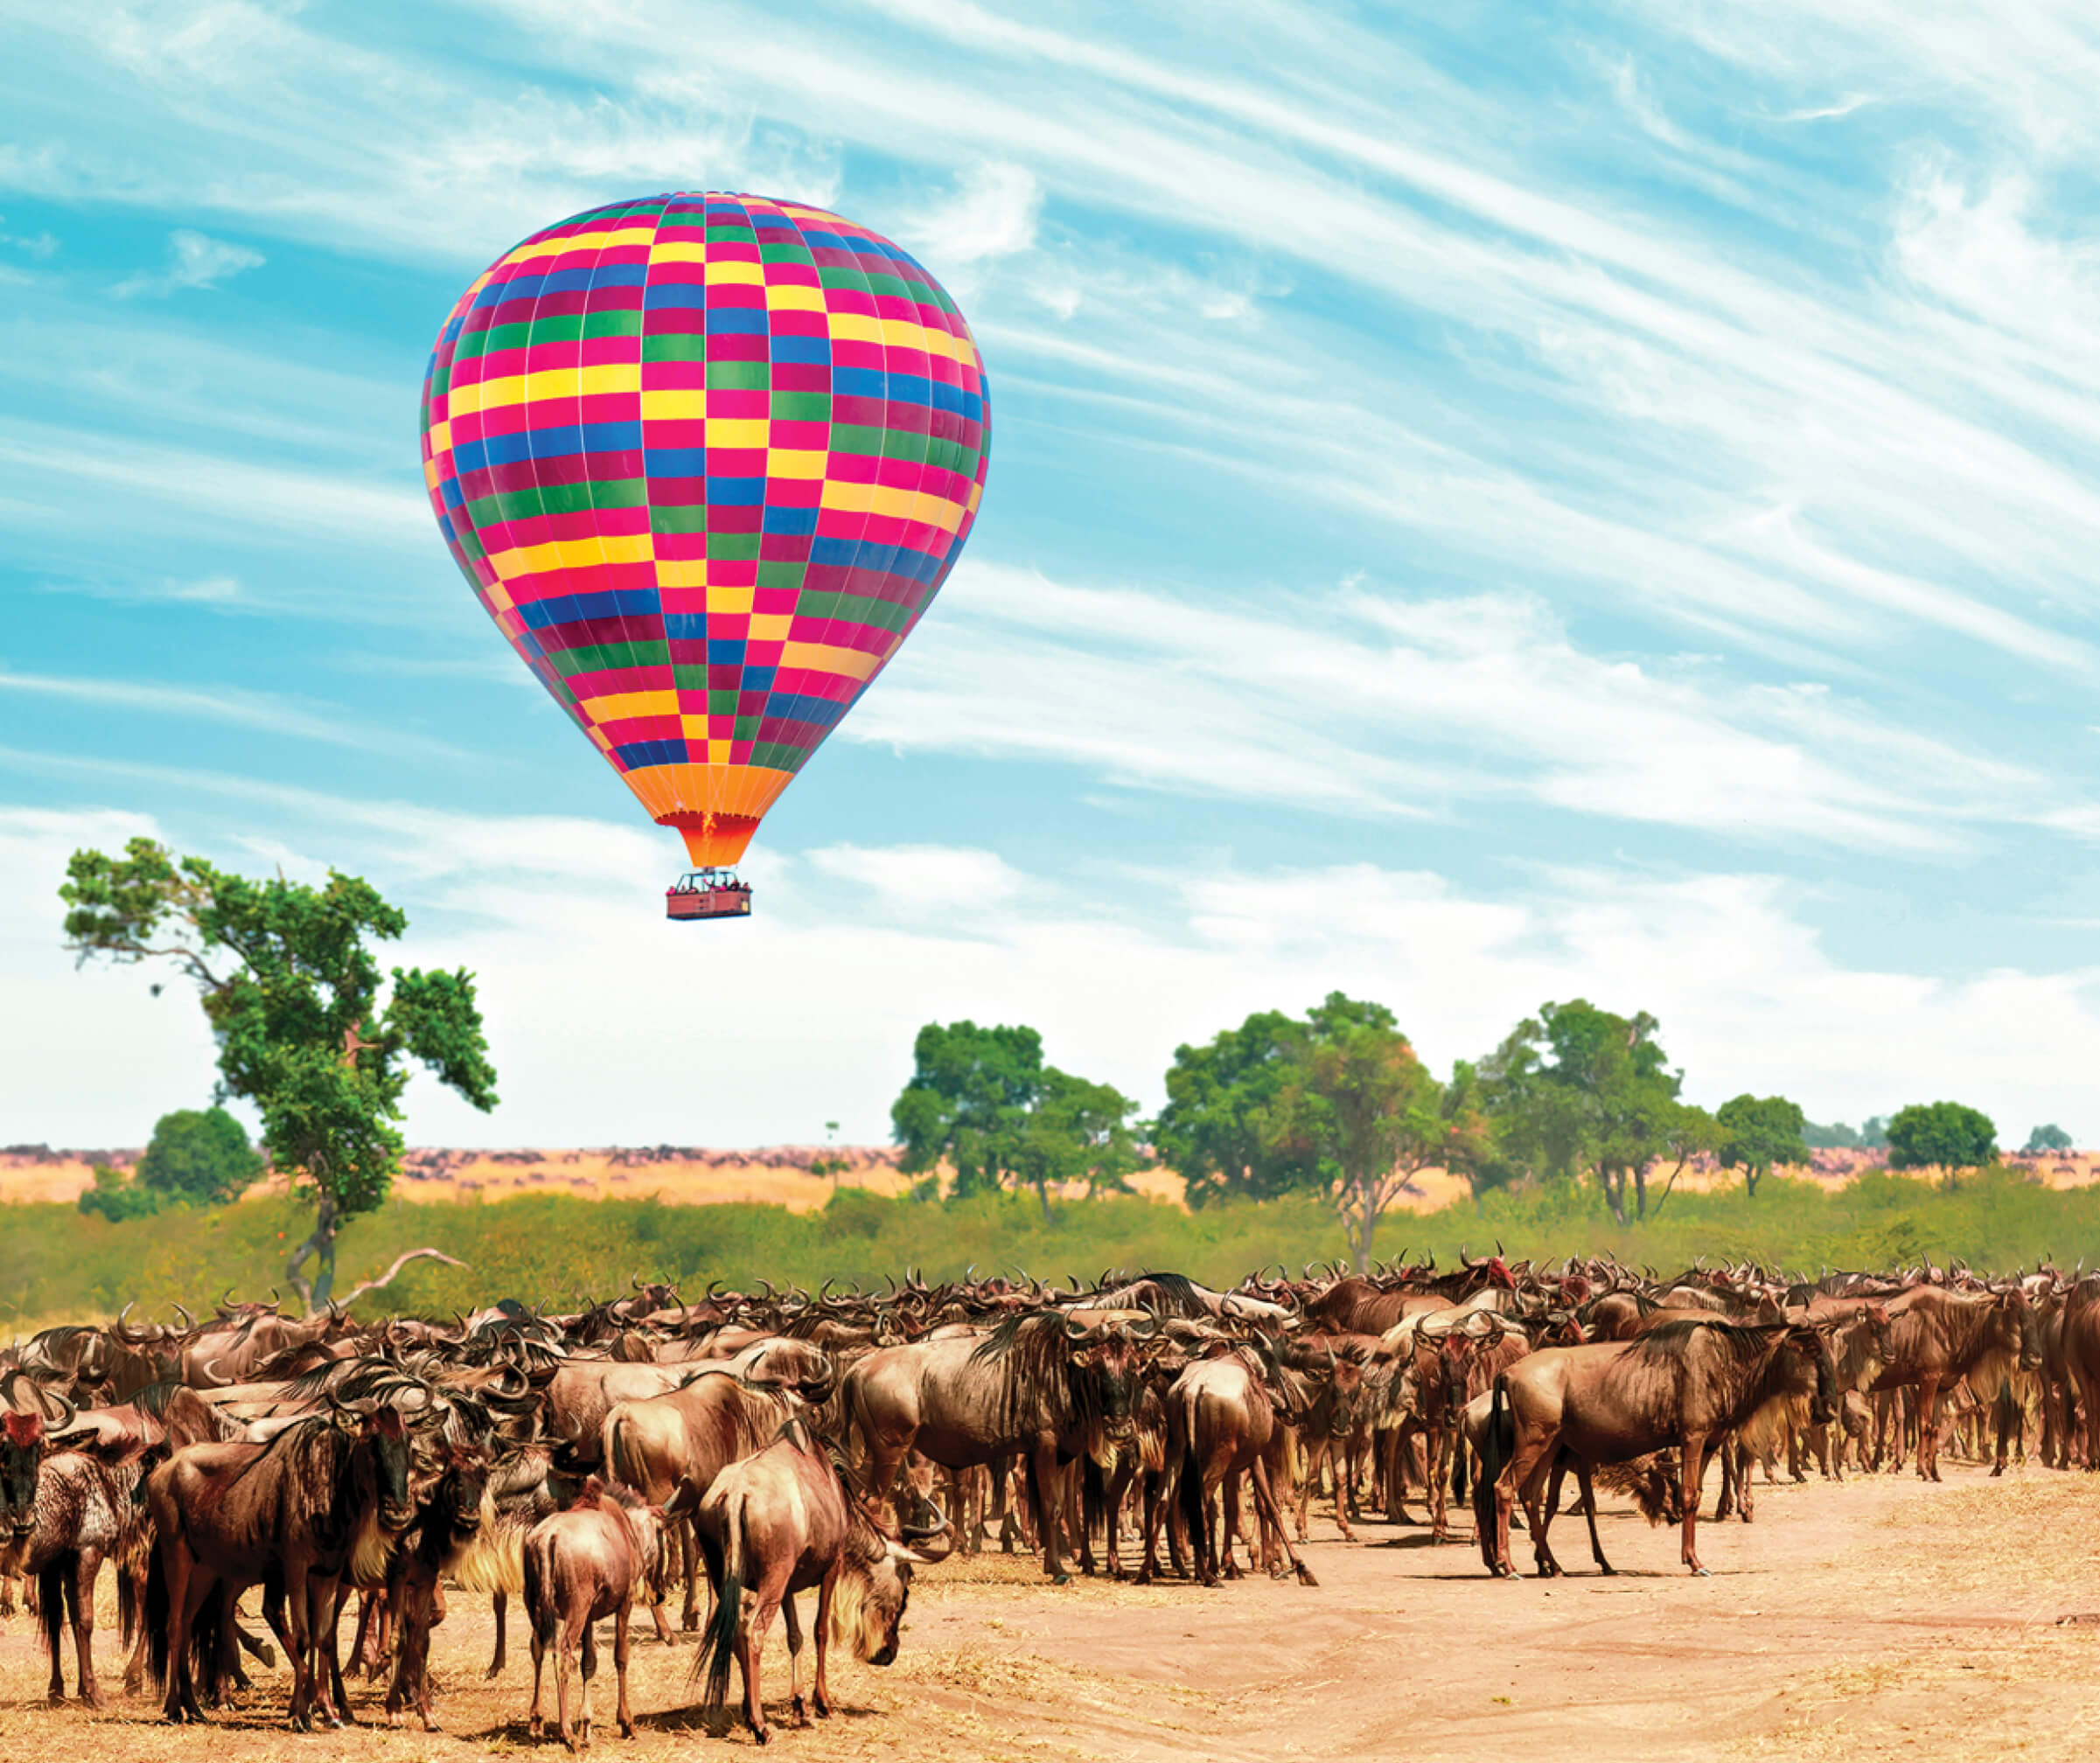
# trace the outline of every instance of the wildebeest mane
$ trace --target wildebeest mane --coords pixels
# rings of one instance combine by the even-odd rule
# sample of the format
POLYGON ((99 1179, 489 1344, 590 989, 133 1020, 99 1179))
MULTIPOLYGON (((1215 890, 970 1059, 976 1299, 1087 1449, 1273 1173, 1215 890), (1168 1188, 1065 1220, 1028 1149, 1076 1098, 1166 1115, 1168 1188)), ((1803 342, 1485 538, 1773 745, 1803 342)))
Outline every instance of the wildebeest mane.
POLYGON ((1765 1354, 1786 1324, 1742 1324, 1726 1321, 1714 1314, 1701 1312, 1658 1324, 1630 1342, 1633 1351, 1650 1360, 1678 1360, 1685 1357, 1703 1330, 1740 1362, 1746 1362, 1765 1354))
POLYGON ((1033 1425, 1045 1411, 1065 1414, 1084 1426, 1099 1419, 1099 1401, 1092 1379, 1073 1378, 1065 1319, 1061 1314, 1019 1313, 1005 1319, 983 1337, 970 1355, 971 1363, 997 1363, 1002 1373, 999 1421, 1011 1437, 1033 1425))

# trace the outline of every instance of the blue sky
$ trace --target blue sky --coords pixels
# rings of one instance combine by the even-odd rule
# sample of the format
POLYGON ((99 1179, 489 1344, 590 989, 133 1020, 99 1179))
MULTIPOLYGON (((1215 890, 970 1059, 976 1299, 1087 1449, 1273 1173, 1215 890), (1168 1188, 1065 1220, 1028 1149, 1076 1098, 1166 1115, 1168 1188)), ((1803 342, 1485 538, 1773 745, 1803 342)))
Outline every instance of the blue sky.
POLYGON ((1547 997, 1652 1009, 1697 1100, 1780 1089, 1829 1119, 1950 1093, 1989 1109, 2014 1143, 2044 1118, 2081 1131, 2100 1020, 2094 559, 2099 553, 2099 25, 2090 6, 1941 0, 1365 7, 692 3, 3 4, 0 101, 0 986, 36 1040, 0 1073, 0 1140, 125 1144, 208 1088, 210 1050, 192 1006, 130 975, 77 974, 54 945, 64 854, 145 830, 227 863, 366 873, 409 906, 408 958, 478 970, 506 1101, 490 1118, 419 1089, 408 1127, 419 1141, 749 1143, 882 1136, 918 1022, 961 1016, 1038 1023, 1054 1061, 1153 1100, 1175 1043, 1339 987, 1390 1003, 1434 1065, 1478 1054, 1547 997), (591 204, 673 187, 744 189, 827 205, 907 244, 963 303, 987 360, 996 423, 985 507, 964 560, 912 642, 771 815, 746 871, 763 890, 750 924, 673 930, 656 901, 680 856, 516 663, 457 577, 420 494, 415 408, 429 339, 464 282, 523 234, 591 204))

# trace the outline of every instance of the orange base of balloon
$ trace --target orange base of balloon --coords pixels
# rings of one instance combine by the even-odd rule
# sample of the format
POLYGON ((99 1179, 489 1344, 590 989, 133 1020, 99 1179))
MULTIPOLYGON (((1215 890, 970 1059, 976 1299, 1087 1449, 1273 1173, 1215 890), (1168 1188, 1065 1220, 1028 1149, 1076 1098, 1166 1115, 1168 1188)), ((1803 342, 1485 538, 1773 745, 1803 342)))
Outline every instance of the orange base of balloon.
POLYGON ((760 822, 757 817, 720 813, 709 816, 686 810, 659 819, 658 824, 679 829, 694 868, 735 866, 742 858, 760 822))

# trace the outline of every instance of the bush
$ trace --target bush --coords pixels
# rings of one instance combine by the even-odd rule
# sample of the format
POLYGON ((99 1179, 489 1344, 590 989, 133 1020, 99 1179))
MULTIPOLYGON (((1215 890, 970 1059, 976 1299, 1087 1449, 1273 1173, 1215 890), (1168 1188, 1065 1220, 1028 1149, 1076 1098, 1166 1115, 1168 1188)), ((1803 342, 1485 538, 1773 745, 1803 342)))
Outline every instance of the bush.
POLYGON ((94 1185, 79 1197, 79 1211, 118 1223, 157 1213, 163 1202, 160 1195, 140 1184, 132 1174, 103 1164, 91 1165, 94 1185))
POLYGON ((161 1118, 138 1167, 136 1179, 163 1201, 201 1205, 227 1203, 237 1199, 262 1172, 265 1160, 251 1147, 243 1127, 221 1106, 204 1111, 177 1111, 161 1118))

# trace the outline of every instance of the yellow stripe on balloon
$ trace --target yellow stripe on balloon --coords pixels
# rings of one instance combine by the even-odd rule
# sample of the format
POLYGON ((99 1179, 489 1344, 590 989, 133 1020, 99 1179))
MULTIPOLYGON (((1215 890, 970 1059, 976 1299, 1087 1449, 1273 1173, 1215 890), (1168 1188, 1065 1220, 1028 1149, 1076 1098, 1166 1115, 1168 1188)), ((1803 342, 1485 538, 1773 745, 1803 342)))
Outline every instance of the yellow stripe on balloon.
POLYGON ((678 693, 673 690, 659 689, 603 694, 579 700, 580 707, 594 722, 601 724, 641 717, 679 714, 678 693))
POLYGON ((801 667, 865 681, 876 670, 883 658, 872 652, 837 645, 791 640, 785 645, 780 665, 785 667, 801 667))

